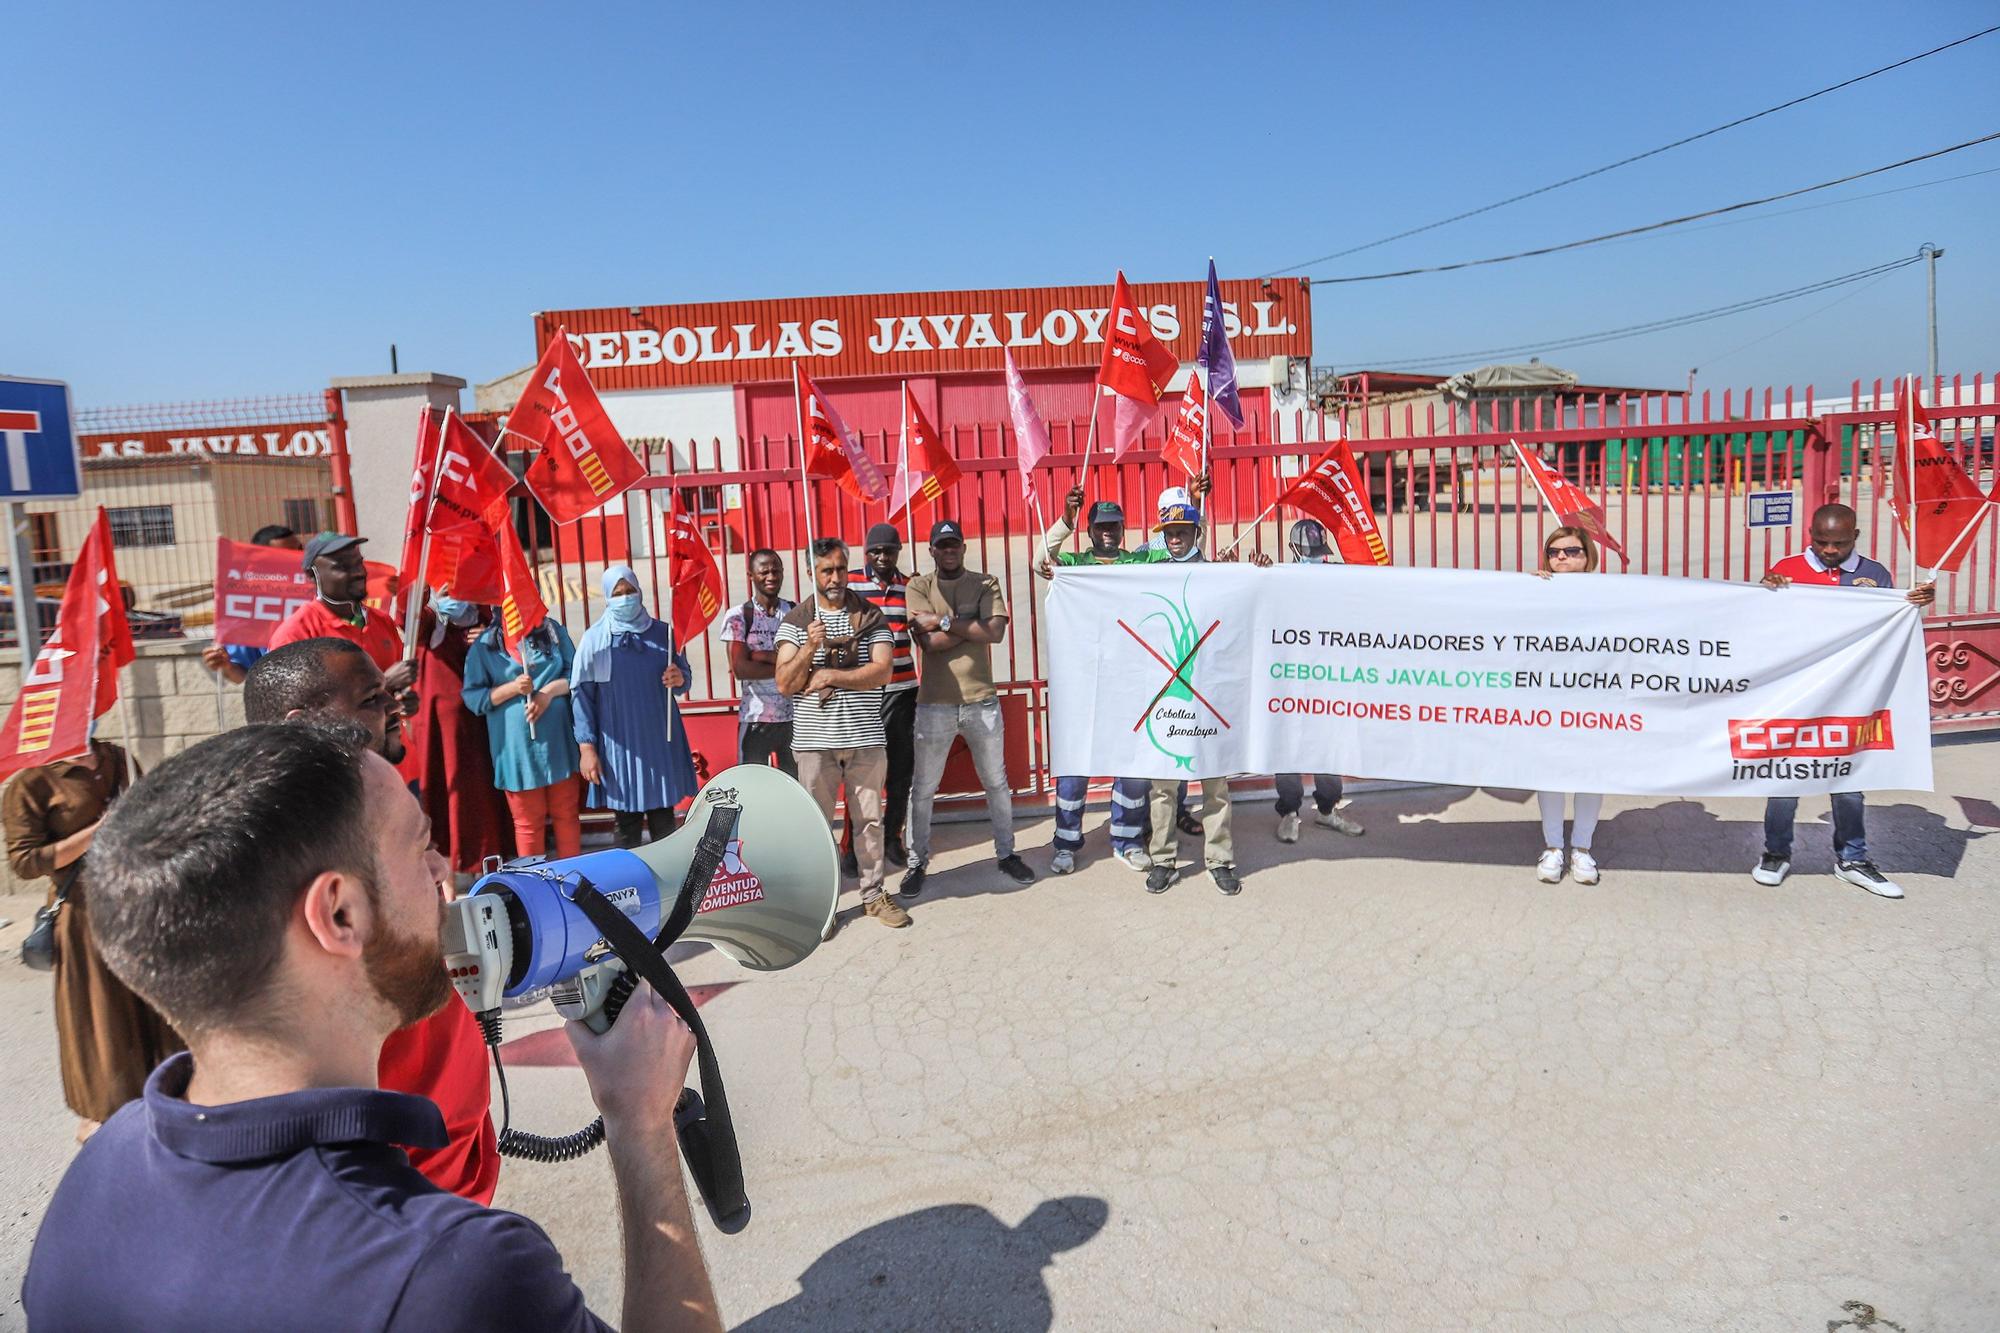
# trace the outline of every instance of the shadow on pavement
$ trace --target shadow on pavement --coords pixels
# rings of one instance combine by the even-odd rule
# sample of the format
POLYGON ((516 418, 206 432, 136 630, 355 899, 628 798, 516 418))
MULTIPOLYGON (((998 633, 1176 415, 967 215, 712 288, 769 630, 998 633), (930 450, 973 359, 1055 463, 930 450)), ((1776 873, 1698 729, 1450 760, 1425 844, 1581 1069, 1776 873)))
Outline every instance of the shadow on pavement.
POLYGON ((1071 1196, 1043 1202, 1016 1227, 1010 1227, 982 1206, 959 1204, 927 1208, 872 1226, 847 1238, 816 1260, 799 1278, 800 1294, 735 1326, 738 1333, 782 1333, 789 1330, 993 1330, 997 1333, 1043 1333, 1055 1326, 1053 1305, 1043 1273, 1055 1255, 1085 1244, 1101 1231, 1110 1215, 1107 1202, 1091 1196, 1071 1196))
MULTIPOLYGON (((1275 817, 1269 809, 1238 803, 1234 833, 1239 866, 1246 871, 1301 859, 1329 861, 1384 860, 1532 867, 1543 847, 1538 814, 1528 793, 1490 790, 1492 797, 1519 801, 1526 807, 1517 821, 1445 822, 1434 817, 1467 792, 1461 788, 1390 793, 1355 802, 1346 812, 1365 824, 1368 833, 1358 840, 1310 832, 1294 848, 1275 843, 1275 817)), ((1600 822, 1593 843, 1594 854, 1606 869, 1748 874, 1763 849, 1762 820, 1723 819, 1697 799, 1665 799, 1654 805, 1623 811, 1600 822)), ((1940 814, 1916 804, 1870 804, 1866 812, 1870 855, 1885 872, 1955 877, 1969 844, 1989 834, 1950 826, 1940 814)), ((1832 867, 1831 828, 1826 798, 1805 797, 1799 806, 1793 856, 1795 873, 1828 873, 1832 867)))

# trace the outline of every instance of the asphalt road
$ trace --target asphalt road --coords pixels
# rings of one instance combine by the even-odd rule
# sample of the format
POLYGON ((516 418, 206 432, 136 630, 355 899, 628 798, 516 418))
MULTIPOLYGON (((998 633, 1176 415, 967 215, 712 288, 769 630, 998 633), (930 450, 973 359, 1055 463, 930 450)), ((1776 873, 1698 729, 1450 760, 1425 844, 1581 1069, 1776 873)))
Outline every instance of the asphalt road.
MULTIPOLYGON (((1418 789, 1361 794, 1350 809, 1369 829, 1355 840, 1310 827, 1296 849, 1274 843, 1269 805, 1245 801, 1236 810, 1244 894, 1225 900, 1198 877, 1150 899, 1093 832, 1083 870, 1019 890, 994 872, 975 823, 942 827, 940 869, 903 932, 858 919, 797 969, 754 976, 707 952, 682 966, 689 983, 734 983, 703 1007, 725 1060, 756 1213, 745 1233, 703 1240, 730 1325, 753 1330, 1323 1329, 1806 1330, 1869 1326, 1929 1333, 2000 1328, 2000 857, 1996 743, 1938 748, 1938 794, 1873 800, 1870 842, 1910 897, 1889 903, 1830 879, 1824 802, 1803 803, 1798 875, 1776 891, 1752 884, 1760 805, 1746 800, 1608 801, 1597 844, 1602 885, 1538 885, 1533 798, 1519 792, 1418 789)), ((0 1068, 1 1330, 23 1326, 16 1297, 37 1217, 74 1147, 57 1089, 46 979, 13 961, 31 901, 0 898, 0 1068)), ((507 1165, 498 1201, 544 1223, 600 1313, 617 1317, 621 1258, 603 1154, 571 1166, 507 1165)), ((581 1077, 534 1018, 512 1024, 515 1120, 525 1128, 564 1133, 590 1117, 581 1077)), ((1023 850, 1043 867, 1050 824, 1026 825, 1023 850)))

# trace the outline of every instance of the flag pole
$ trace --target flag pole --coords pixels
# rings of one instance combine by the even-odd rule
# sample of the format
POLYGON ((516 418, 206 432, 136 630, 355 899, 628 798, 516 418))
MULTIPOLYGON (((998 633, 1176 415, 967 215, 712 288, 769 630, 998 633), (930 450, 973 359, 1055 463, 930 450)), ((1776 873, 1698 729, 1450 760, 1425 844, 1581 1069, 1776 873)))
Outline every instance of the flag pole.
MULTIPOLYGON (((1212 501, 1214 492, 1211 467, 1213 398, 1212 393, 1212 369, 1201 384, 1204 399, 1203 412, 1202 466, 1203 476, 1209 479, 1209 492, 1204 498, 1212 501)), ((1204 524, 1204 546, 1210 545, 1215 523, 1211 522, 1204 524)), ((1200 377, 1203 368, 1198 361, 1196 369, 1191 372, 1191 383, 1200 377)))
POLYGON ((797 572, 800 600, 803 601, 808 594, 809 582, 808 574, 814 559, 813 548, 815 543, 812 496, 807 468, 807 458, 810 438, 806 422, 799 366, 795 360, 794 365, 795 406, 799 437, 799 451, 802 487, 802 501, 807 533, 807 542, 801 567, 797 572))
MULTIPOLYGON (((429 481, 429 492, 421 533, 419 557, 414 574, 414 587, 406 590, 407 601, 403 636, 406 660, 416 660, 415 635, 424 597, 427 590, 428 557, 431 546, 431 524, 438 486, 438 469, 441 462, 445 438, 454 409, 449 404, 439 428, 438 447, 432 456, 429 481)), ((432 409, 427 405, 423 410, 427 416, 432 409)), ((315 578, 315 593, 319 589, 315 578)))
POLYGON ((899 439, 899 472, 903 482, 904 516, 909 529, 909 544, 911 549, 912 571, 916 569, 917 555, 916 528, 913 511, 909 468, 908 443, 910 428, 909 404, 910 400, 906 379, 902 382, 901 399, 901 433, 899 439))
MULTIPOLYGON (((1102 397, 1102 384, 1097 380, 1093 380, 1093 402, 1087 431, 1086 448, 1078 473, 1078 485, 1082 486, 1086 484, 1093 452, 1097 426, 1098 412, 1102 397)), ((1077 539, 1081 550, 1080 533, 1073 532, 1072 537, 1077 539)))
POLYGON ((1899 441, 1899 453, 1907 457, 1906 474, 1908 481, 1904 494, 1904 509, 1907 516, 1910 548, 1910 585, 1913 590, 1920 580, 1917 553, 1919 515, 1916 501, 1914 441, 1917 417, 1924 409, 1913 374, 1906 377, 1906 389, 1909 394, 1911 428, 1909 432, 1911 439, 1899 441))
MULTIPOLYGON (((677 523, 675 515, 675 495, 673 485, 666 488, 667 495, 668 571, 669 578, 664 601, 665 620, 668 630, 672 656, 682 654, 674 613, 675 567, 674 557, 678 539, 677 523)), ((666 735, 670 746, 673 741, 675 705, 673 691, 669 688, 666 711, 666 735)), ((672 465, 671 440, 667 444, 670 477, 672 465)), ((670 666, 676 665, 670 654, 670 666)))
POLYGON ((1248 536, 1258 528, 1264 520, 1272 514, 1278 507, 1279 502, 1275 501, 1263 511, 1244 529, 1240 531, 1236 539, 1227 546, 1217 553, 1217 558, 1230 553, 1248 536))

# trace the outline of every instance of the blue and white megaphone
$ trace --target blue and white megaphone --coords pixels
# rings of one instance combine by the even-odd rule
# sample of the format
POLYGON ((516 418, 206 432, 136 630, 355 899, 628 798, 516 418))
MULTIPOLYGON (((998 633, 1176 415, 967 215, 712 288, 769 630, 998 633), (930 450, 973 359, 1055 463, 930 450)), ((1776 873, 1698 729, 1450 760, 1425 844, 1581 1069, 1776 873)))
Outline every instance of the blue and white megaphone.
POLYGON ((576 901, 576 888, 587 882, 661 949, 679 939, 706 941, 745 967, 764 972, 789 967, 813 953, 834 913, 839 883, 838 859, 826 821, 808 792, 778 769, 745 765, 718 774, 700 790, 680 830, 636 850, 610 849, 562 859, 520 861, 489 872, 446 910, 444 950, 455 988, 476 1015, 497 1011, 503 1001, 547 990, 560 1013, 602 1031, 610 1025, 602 1009, 609 986, 626 966, 576 901), (656 939, 685 891, 694 895, 691 918, 674 938, 656 939), (691 886, 691 870, 708 877, 691 886))
POLYGON ((643 848, 607 850, 553 860, 524 860, 493 869, 443 911, 442 951, 454 988, 479 1020, 499 1071, 503 1102, 502 1153, 544 1161, 568 1161, 603 1141, 602 1120, 564 1139, 545 1138, 507 1128, 506 1081, 498 1055, 502 1001, 546 992, 560 1014, 601 1031, 608 1030, 639 976, 650 982, 695 1032, 705 1104, 690 1088, 683 1099, 678 1131, 690 1168, 719 1227, 734 1232, 748 1220, 740 1163, 714 1053, 693 1002, 664 960, 664 949, 681 939, 705 941, 753 971, 789 968, 814 952, 834 915, 839 884, 838 860, 827 822, 806 789, 778 769, 740 765, 715 776, 698 793, 680 830, 643 848))

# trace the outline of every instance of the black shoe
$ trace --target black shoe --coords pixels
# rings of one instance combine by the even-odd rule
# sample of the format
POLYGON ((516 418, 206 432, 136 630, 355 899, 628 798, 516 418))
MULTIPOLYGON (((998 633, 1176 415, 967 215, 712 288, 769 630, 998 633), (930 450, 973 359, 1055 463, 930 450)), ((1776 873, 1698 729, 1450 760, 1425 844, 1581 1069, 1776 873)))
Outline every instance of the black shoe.
POLYGON ((1209 868, 1210 875, 1217 889, 1225 896, 1234 896, 1241 892, 1241 883, 1233 867, 1228 865, 1217 865, 1209 868))
POLYGON ((908 855, 902 837, 898 834, 890 834, 885 843, 885 858, 891 864, 900 868, 908 865, 908 855))
POLYGON ((1176 826, 1179 832, 1185 835, 1197 837, 1203 835, 1203 827, 1198 818, 1183 807, 1179 810, 1176 820, 1176 826))
POLYGON ((1166 892, 1175 882, 1178 877, 1177 866, 1156 864, 1147 871, 1146 890, 1149 894, 1158 894, 1166 892))
POLYGON ((841 872, 844 877, 851 878, 858 878, 859 870, 857 857, 854 849, 850 848, 842 853, 841 860, 841 872))
POLYGON ((1018 884, 1025 885, 1035 882, 1036 876, 1018 855, 1014 854, 999 859, 996 864, 999 869, 1018 884))
POLYGON ((901 897, 914 898, 921 892, 927 876, 927 868, 922 861, 912 861, 900 883, 898 891, 901 897))

